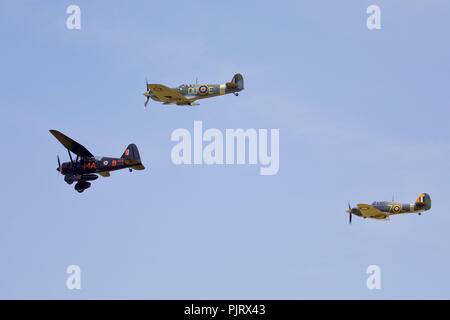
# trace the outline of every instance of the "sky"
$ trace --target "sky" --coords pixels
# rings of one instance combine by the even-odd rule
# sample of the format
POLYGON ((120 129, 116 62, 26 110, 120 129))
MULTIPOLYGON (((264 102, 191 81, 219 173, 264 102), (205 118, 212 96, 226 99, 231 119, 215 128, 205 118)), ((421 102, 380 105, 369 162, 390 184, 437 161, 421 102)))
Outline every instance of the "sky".
POLYGON ((450 45, 448 39, 450 3, 444 0, 384 1, 347 0, 343 1, 177 1, 0 1, 0 133, 2 173, 0 223, 0 299, 450 299, 450 184, 450 133, 448 123, 450 115, 450 45), (204 129, 280 129, 280 167, 277 175, 260 176, 258 165, 173 165, 171 133, 180 127, 192 131, 195 120, 202 121, 204 129), (96 155, 120 157, 129 142, 138 145, 146 171, 116 171, 108 178, 99 178, 90 188, 80 195, 57 174, 57 155, 67 162, 67 151, 49 134, 48 129, 57 129, 78 141, 96 155), (173 86, 185 83, 225 83, 238 71, 245 77, 245 89, 238 98, 232 95, 201 101, 198 107, 165 106, 153 101, 143 109, 145 81, 173 86), (348 225, 347 205, 382 200, 414 201, 421 192, 429 192, 434 205, 426 214, 396 216, 388 222, 356 218, 348 225), (66 29, 67 7, 73 3, 81 7, 81 30, 66 29), (381 8, 381 30, 368 30, 366 8, 373 3, 381 8), (81 268, 81 290, 68 290, 66 268, 72 264, 81 268), (381 290, 368 290, 366 269, 373 264, 381 268, 381 290))

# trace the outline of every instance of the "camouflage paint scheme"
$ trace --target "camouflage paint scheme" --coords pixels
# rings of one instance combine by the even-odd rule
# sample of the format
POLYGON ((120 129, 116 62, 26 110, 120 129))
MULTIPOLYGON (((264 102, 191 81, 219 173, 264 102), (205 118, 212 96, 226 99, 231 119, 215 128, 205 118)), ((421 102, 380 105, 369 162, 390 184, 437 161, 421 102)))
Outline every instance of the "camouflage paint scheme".
POLYGON ((64 175, 64 179, 69 185, 76 181, 75 190, 81 193, 92 185, 87 181, 92 181, 98 178, 98 174, 104 177, 109 177, 111 171, 129 168, 130 171, 135 170, 144 170, 145 168, 141 162, 139 152, 135 144, 130 144, 120 158, 106 157, 96 157, 83 146, 60 132, 56 130, 50 130, 50 132, 68 151, 71 162, 66 162, 61 164, 58 156, 58 166, 57 171, 64 175), (74 161, 70 152, 72 152, 77 156, 74 161))
POLYGON ((431 209, 431 199, 430 195, 426 193, 421 193, 414 203, 401 203, 397 202, 381 201, 373 202, 371 205, 367 204, 359 204, 353 209, 349 203, 349 209, 348 209, 350 224, 352 215, 354 215, 365 218, 379 219, 384 220, 389 220, 389 216, 407 213, 416 213, 421 215, 421 213, 431 209))
POLYGON ((238 96, 240 91, 244 90, 244 80, 242 74, 235 74, 230 82, 223 84, 209 84, 181 85, 176 88, 170 88, 161 84, 147 84, 147 90, 144 94, 146 100, 144 105, 147 106, 149 99, 166 104, 187 105, 191 106, 198 105, 195 101, 201 99, 209 98, 227 94, 233 94, 238 96))

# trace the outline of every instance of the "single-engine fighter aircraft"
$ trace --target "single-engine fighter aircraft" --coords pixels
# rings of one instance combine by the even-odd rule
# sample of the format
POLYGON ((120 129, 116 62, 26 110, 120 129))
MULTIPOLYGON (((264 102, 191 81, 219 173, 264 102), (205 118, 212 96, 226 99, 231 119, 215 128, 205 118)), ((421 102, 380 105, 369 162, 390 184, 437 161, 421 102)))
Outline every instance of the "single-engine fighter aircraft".
POLYGON ((144 170, 145 168, 141 162, 139 152, 135 144, 130 144, 126 149, 121 158, 95 157, 85 147, 58 131, 54 130, 49 131, 69 152, 70 162, 61 163, 58 155, 58 164, 57 171, 64 175, 64 179, 69 185, 76 181, 75 190, 80 193, 91 186, 90 182, 98 178, 98 174, 104 177, 109 177, 111 171, 127 168, 131 171, 133 170, 144 170), (71 152, 77 156, 74 161, 71 152))
POLYGON ((236 97, 244 88, 244 80, 242 74, 235 74, 231 81, 224 84, 209 84, 181 85, 176 88, 170 88, 161 84, 146 84, 145 101, 144 106, 146 107, 150 98, 155 101, 160 102, 166 105, 170 104, 194 106, 199 104, 194 102, 197 100, 233 93, 236 97))
POLYGON ((352 219, 352 214, 360 217, 384 220, 389 220, 390 216, 399 214, 408 213, 416 213, 420 215, 431 208, 431 199, 430 195, 426 193, 421 193, 414 203, 408 203, 404 204, 392 201, 393 202, 385 201, 377 202, 373 202, 371 205, 367 204, 359 204, 354 208, 351 207, 350 202, 348 205, 349 209, 347 211, 349 214, 349 222, 351 225, 352 219))

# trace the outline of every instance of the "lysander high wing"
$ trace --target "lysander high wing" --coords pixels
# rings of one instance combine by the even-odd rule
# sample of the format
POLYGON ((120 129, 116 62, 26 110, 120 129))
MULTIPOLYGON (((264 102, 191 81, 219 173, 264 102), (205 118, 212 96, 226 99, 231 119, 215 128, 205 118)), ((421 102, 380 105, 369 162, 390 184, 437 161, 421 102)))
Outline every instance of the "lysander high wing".
POLYGON ((82 158, 89 158, 94 157, 84 146, 73 140, 60 132, 56 130, 50 130, 50 133, 66 148, 78 156, 82 158))
POLYGON ((158 99, 165 103, 175 103, 179 105, 186 104, 190 104, 193 100, 187 98, 179 92, 176 90, 160 84, 148 84, 147 89, 151 91, 158 99))
POLYGON ((370 205, 366 204, 357 204, 357 208, 359 209, 361 213, 364 218, 387 219, 390 216, 370 205))

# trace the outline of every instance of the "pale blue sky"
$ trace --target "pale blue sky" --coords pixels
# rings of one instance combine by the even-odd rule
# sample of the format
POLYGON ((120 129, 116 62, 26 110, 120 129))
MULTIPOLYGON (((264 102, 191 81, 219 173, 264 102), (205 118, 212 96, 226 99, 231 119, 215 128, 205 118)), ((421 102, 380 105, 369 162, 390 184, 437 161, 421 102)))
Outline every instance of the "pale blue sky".
POLYGON ((131 1, 1 1, 0 6, 0 106, 0 132, 2 169, 0 228, 0 298, 174 298, 265 298, 269 299, 330 298, 450 298, 450 196, 449 143, 450 58, 450 3, 446 1, 310 1, 251 1, 131 1), (175 128, 192 128, 194 120, 202 120, 205 128, 280 128, 280 170, 277 176, 260 176, 257 166, 174 166, 170 159, 170 135, 175 128), (67 160, 63 147, 48 133, 49 128, 61 130, 98 155, 120 156, 128 143, 137 143, 147 170, 142 172, 114 172, 111 178, 95 181, 92 188, 79 195, 56 174, 56 154, 67 160), (239 97, 229 96, 204 101, 196 108, 165 107, 152 101, 147 111, 143 107, 144 79, 173 86, 188 82, 226 82, 237 72, 244 74, 246 88, 239 97), (355 218, 349 227, 346 204, 395 198, 410 203, 422 192, 429 192, 434 203, 431 211, 422 216, 410 215, 395 217, 388 223, 355 218), (75 2, 82 9, 82 30, 70 31, 65 28, 66 7, 75 2), (382 30, 369 32, 366 27, 366 6, 375 3, 382 7, 382 30), (78 264, 82 270, 82 291, 70 291, 65 288, 67 265, 78 264), (382 291, 369 291, 366 287, 366 268, 374 263, 382 269, 382 291))

